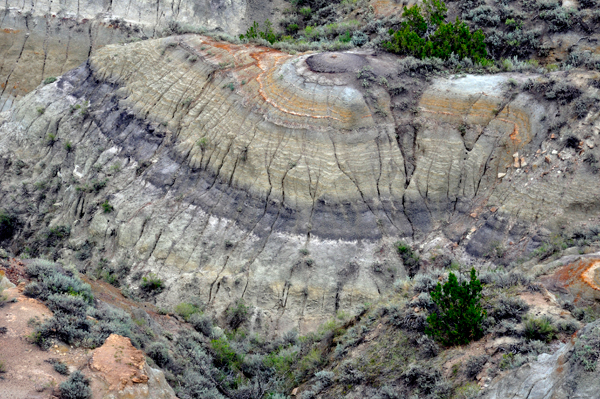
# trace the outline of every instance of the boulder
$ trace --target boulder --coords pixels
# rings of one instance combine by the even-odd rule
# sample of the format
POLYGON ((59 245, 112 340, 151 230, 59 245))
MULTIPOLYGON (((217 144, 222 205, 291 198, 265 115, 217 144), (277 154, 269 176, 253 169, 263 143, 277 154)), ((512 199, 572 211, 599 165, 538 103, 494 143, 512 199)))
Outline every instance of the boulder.
POLYGON ((145 354, 131 345, 131 339, 111 333, 102 346, 94 350, 89 363, 92 380, 92 389, 99 398, 106 399, 126 399, 133 398, 156 399, 176 399, 175 393, 165 380, 163 372, 148 366, 145 360, 145 354))

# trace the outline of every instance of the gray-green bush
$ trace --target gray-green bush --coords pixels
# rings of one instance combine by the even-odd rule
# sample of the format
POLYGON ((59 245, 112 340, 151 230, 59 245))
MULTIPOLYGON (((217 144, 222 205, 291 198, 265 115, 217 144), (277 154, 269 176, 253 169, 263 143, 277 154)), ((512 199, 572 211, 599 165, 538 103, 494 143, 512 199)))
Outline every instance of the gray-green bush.
POLYGON ((92 392, 90 386, 90 380, 86 378, 84 374, 79 371, 74 371, 70 376, 67 381, 61 383, 59 387, 61 399, 90 399, 92 396, 92 392))

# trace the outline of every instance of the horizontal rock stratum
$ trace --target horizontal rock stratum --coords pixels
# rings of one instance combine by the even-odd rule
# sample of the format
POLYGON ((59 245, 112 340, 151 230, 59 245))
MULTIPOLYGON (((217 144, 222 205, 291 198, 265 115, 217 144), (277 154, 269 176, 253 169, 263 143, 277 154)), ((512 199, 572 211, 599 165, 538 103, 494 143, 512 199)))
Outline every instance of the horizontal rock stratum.
POLYGON ((57 2, 45 0, 34 0, 27 2, 8 0, 0 5, 0 104, 0 111, 10 109, 14 101, 32 90, 47 78, 61 75, 83 63, 97 49, 106 45, 162 36, 173 29, 182 29, 195 32, 209 30, 237 35, 243 32, 256 21, 262 25, 266 19, 278 20, 287 3, 282 0, 257 1, 237 0, 213 0, 168 2, 139 0, 118 1, 93 1, 83 4, 79 1, 69 0, 57 2))
MULTIPOLYGON (((510 89, 516 83, 543 78, 535 75, 475 75, 440 77, 426 83, 394 56, 365 52, 291 55, 262 47, 217 42, 207 37, 188 35, 99 48, 87 63, 24 97, 13 110, 4 113, 0 133, 0 200, 28 221, 15 243, 39 242, 40 226, 71 226, 71 238, 58 258, 80 260, 83 248, 94 247, 94 256, 133 266, 132 274, 154 272, 165 281, 167 288, 158 298, 159 304, 172 305, 196 294, 219 312, 241 297, 256 308, 251 321, 255 329, 309 330, 340 309, 351 310, 389 290, 394 280, 407 274, 394 246, 401 239, 449 247, 454 242, 474 256, 484 256, 496 246, 512 243, 514 252, 527 253, 539 224, 553 229, 565 223, 583 222, 598 206, 599 191, 585 157, 594 154, 597 125, 593 115, 560 125, 591 143, 583 149, 550 137, 549 128, 564 120, 570 109, 530 93, 510 89), (107 200, 115 211, 106 213, 100 204, 107 200)), ((568 77, 575 85, 595 76, 579 73, 568 77)))

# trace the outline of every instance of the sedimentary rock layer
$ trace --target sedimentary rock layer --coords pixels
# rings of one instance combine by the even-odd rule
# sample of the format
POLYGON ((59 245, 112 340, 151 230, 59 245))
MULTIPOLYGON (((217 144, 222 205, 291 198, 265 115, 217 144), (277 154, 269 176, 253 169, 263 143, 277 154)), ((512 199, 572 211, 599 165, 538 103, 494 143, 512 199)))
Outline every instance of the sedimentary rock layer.
MULTIPOLYGON (((565 148, 560 154, 571 159, 569 166, 550 152, 561 144, 547 136, 548 125, 555 120, 558 105, 538 100, 526 92, 506 96, 508 78, 524 80, 530 77, 500 75, 441 78, 423 86, 401 73, 395 57, 364 52, 290 55, 258 46, 224 44, 202 36, 180 36, 98 49, 87 63, 25 97, 12 112, 6 113, 0 129, 0 199, 29 223, 14 245, 40 241, 31 233, 45 226, 71 225, 71 240, 57 256, 79 262, 91 245, 95 256, 132 266, 134 274, 156 272, 168 287, 157 299, 167 306, 197 295, 219 312, 241 296, 256 309, 252 319, 254 328, 309 329, 340 309, 353 309, 390 289, 394 280, 406 274, 393 243, 400 239, 427 241, 430 233, 444 231, 437 245, 458 243, 476 255, 486 255, 494 245, 510 245, 523 252, 530 242, 527 238, 540 222, 559 225, 566 218, 583 220, 599 198, 598 186, 589 184, 590 173, 582 161, 582 150, 565 148), (372 83, 357 78, 357 69, 370 73, 372 83), (104 200, 115 209, 105 213, 104 200), (21 198, 35 198, 28 207, 21 198)), ((588 118, 587 130, 596 122, 588 118)))
POLYGON ((175 28, 195 31, 202 29, 214 30, 235 35, 242 33, 255 21, 261 24, 267 19, 277 20, 284 5, 282 0, 268 1, 224 0, 210 1, 149 2, 144 0, 126 1, 82 2, 73 0, 56 2, 41 0, 26 2, 7 0, 0 7, 0 111, 9 109, 15 100, 32 90, 47 78, 61 75, 86 61, 94 50, 109 44, 128 42, 150 37, 159 37, 175 28))

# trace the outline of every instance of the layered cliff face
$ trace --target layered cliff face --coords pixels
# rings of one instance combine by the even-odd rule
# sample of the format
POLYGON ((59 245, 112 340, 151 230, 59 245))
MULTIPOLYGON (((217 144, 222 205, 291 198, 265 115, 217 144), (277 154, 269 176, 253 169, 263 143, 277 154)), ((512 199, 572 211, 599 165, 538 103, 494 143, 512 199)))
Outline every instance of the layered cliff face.
POLYGON ((85 62, 94 50, 109 44, 120 43, 161 36, 168 32, 186 27, 195 30, 199 29, 220 31, 235 35, 244 32, 255 20, 262 24, 267 19, 278 20, 284 7, 283 1, 248 1, 244 0, 214 1, 203 0, 192 2, 148 2, 144 1, 124 2, 114 1, 94 2, 66 1, 61 2, 43 1, 34 1, 27 3, 7 0, 0 8, 0 110, 10 109, 14 101, 32 90, 47 78, 61 75, 85 62))
MULTIPOLYGON (((517 257, 540 245, 530 239, 541 224, 554 230, 566 223, 587 222, 599 198, 599 188, 591 182, 594 163, 582 162, 594 154, 597 124, 592 113, 583 119, 568 119, 571 109, 534 92, 514 88, 529 79, 542 82, 550 78, 533 75, 456 76, 423 82, 394 57, 367 52, 291 55, 256 46, 221 43, 203 36, 181 36, 100 48, 87 63, 27 95, 12 111, 4 113, 0 133, 2 206, 21 215, 24 231, 13 241, 15 248, 28 246, 33 255, 47 253, 94 268, 97 259, 108 258, 115 264, 128 263, 134 276, 155 271, 168 287, 157 299, 161 305, 171 305, 197 295, 219 313, 239 297, 254 305, 253 328, 307 331, 340 309, 351 310, 387 291, 396 278, 415 272, 404 268, 394 245, 401 238, 450 252, 459 243, 455 256, 485 256, 501 245, 517 257), (49 243, 58 226, 70 226, 70 239, 64 235, 49 243), (576 138, 560 135, 561 127, 576 138)), ((594 74, 558 74, 551 78, 583 86, 594 74)))

